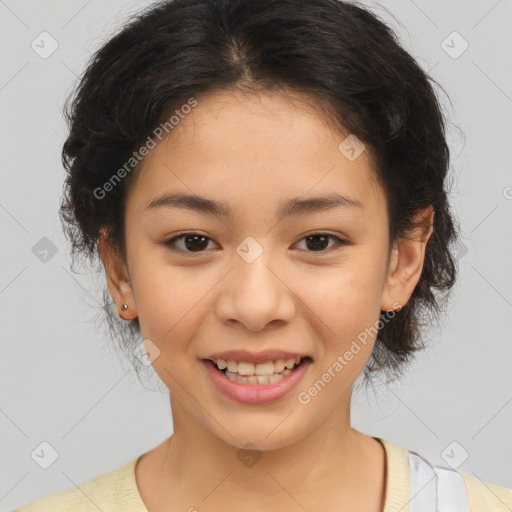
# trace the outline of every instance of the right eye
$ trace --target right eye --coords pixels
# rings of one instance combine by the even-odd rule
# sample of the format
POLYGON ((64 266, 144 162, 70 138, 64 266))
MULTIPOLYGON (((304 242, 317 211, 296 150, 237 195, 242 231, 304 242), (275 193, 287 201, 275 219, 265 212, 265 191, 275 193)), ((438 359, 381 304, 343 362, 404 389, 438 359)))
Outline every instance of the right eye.
POLYGON ((181 253, 187 254, 204 252, 208 244, 207 240, 212 241, 210 238, 198 233, 190 232, 186 233, 183 233, 164 242, 165 246, 170 248, 170 250, 181 253), (184 241, 182 247, 178 247, 176 243, 184 241))

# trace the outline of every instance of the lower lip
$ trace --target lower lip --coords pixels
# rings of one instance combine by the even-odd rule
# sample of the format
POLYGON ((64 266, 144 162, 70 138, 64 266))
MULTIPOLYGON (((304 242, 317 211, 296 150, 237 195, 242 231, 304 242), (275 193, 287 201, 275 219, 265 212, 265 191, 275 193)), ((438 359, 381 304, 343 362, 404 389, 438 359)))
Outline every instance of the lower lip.
POLYGON ((260 404, 274 402, 284 397, 296 387, 304 375, 312 360, 308 358, 303 360, 299 366, 291 373, 279 381, 272 384, 264 384, 260 385, 244 384, 232 381, 227 377, 209 360, 202 360, 209 375, 216 387, 224 394, 237 402, 249 404, 260 404))

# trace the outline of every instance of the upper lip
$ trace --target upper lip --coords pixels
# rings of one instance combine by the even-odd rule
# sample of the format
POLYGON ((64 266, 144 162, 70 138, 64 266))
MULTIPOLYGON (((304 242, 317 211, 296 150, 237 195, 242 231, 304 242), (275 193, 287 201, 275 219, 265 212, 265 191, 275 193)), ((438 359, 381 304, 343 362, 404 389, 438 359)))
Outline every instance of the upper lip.
POLYGON ((225 361, 229 360, 238 362, 242 361, 256 364, 266 362, 271 360, 274 361, 278 359, 284 359, 284 360, 309 357, 305 354, 296 352, 287 352, 275 349, 268 349, 260 352, 251 352, 247 350, 231 350, 212 354, 204 358, 209 360, 216 361, 220 359, 225 361))

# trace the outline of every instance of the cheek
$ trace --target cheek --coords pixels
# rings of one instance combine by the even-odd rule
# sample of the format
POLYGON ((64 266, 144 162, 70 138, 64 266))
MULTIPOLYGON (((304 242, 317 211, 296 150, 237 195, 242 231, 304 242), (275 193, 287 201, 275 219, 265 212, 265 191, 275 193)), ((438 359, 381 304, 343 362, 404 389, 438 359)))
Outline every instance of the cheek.
POLYGON ((197 267, 184 267, 172 266, 159 251, 153 251, 134 253, 132 279, 142 336, 154 340, 158 345, 165 344, 165 350, 172 349, 175 343, 185 339, 197 326, 197 315, 203 314, 206 306, 206 293, 213 285, 212 278, 200 272, 197 267))
POLYGON ((374 306, 379 303, 383 282, 383 266, 376 262, 370 251, 356 251, 340 265, 327 269, 323 269, 321 273, 306 273, 302 276, 300 281, 304 283, 303 289, 312 297, 322 305, 331 315, 345 311, 350 314, 367 309, 369 305, 374 306))
POLYGON ((326 358, 332 358, 345 351, 351 344, 353 340, 359 340, 361 348, 360 354, 369 357, 373 344, 373 340, 376 334, 372 328, 378 322, 383 279, 383 266, 375 256, 376 252, 368 250, 354 252, 343 264, 325 271, 304 273, 297 282, 299 288, 293 289, 307 306, 304 310, 304 314, 309 316, 309 322, 316 326, 321 336, 326 358))
POLYGON ((183 382, 197 371, 193 340, 198 327, 201 323, 198 318, 207 314, 208 307, 206 293, 211 286, 197 278, 171 268, 167 265, 154 265, 139 269, 137 280, 137 306, 142 338, 151 340, 158 348, 159 354, 152 362, 153 369, 170 390, 179 394, 183 382))

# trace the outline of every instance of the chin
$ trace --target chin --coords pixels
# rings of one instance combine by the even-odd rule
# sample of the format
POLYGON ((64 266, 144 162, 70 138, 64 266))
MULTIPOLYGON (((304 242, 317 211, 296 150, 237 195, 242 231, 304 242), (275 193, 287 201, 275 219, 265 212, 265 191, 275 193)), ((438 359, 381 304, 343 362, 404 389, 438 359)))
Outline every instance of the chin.
POLYGON ((254 414, 252 421, 248 419, 246 414, 239 422, 231 421, 225 424, 226 430, 218 425, 210 425, 215 429, 212 433, 222 441, 238 449, 249 449, 263 451, 268 451, 281 449, 298 442, 307 435, 304 423, 299 421, 296 415, 292 413, 288 419, 283 420, 288 414, 270 415, 265 419, 254 414))

